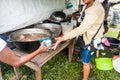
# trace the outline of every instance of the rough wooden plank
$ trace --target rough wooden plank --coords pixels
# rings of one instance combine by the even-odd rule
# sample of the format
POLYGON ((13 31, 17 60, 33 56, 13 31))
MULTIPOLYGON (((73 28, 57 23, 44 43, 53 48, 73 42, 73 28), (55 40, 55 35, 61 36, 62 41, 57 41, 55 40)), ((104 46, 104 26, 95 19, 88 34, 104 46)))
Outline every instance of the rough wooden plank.
MULTIPOLYGON (((68 41, 62 44, 54 51, 53 51, 42 53, 37 56, 27 63, 25 65, 31 66, 29 65, 34 65, 34 64, 38 66, 38 65, 41 66, 44 64, 54 56, 60 52, 62 50, 69 45, 71 41, 68 41)), ((17 49, 14 49, 15 52, 17 56, 25 56, 23 55, 29 54, 24 52, 23 52, 17 49)))

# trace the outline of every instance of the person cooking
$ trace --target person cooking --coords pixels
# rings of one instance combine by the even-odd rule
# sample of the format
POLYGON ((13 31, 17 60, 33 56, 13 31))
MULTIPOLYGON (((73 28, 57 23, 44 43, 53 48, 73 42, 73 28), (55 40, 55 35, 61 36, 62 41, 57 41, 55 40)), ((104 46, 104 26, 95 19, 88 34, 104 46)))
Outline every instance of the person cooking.
MULTIPOLYGON (((104 15, 105 15, 104 9, 100 2, 97 0, 83 0, 83 2, 87 5, 85 11, 85 15, 83 20, 79 26, 75 28, 71 31, 64 35, 60 37, 55 38, 56 42, 52 48, 54 51, 60 43, 67 40, 72 39, 79 36, 83 35, 83 39, 85 43, 85 45, 89 45, 92 39, 92 38, 98 30, 104 19, 104 15)), ((90 72, 91 64, 90 66, 90 61, 92 57, 92 54, 93 55, 97 52, 94 52, 94 54, 86 53, 82 54, 81 55, 82 51, 80 52, 81 56, 81 58, 83 65, 83 76, 82 80, 88 80, 88 79, 90 72), (91 57, 89 57, 90 55, 91 57), (89 61, 86 61, 87 60, 89 61)), ((95 39, 99 39, 99 38, 103 37, 103 35, 104 29, 103 24, 96 36, 95 39)))

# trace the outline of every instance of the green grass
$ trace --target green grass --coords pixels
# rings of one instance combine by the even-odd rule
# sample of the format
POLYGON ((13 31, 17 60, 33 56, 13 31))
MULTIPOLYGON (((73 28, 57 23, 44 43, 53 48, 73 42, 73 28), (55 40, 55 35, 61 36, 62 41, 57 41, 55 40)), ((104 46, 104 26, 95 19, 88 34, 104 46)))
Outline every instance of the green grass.
MULTIPOLYGON (((42 76, 43 80, 81 80, 82 78, 82 63, 80 63, 76 62, 76 57, 78 56, 74 55, 73 54, 73 58, 71 63, 68 62, 68 59, 67 52, 68 51, 64 50, 62 51, 50 60, 44 65, 43 64, 42 71, 42 76)), ((116 72, 114 69, 107 71, 98 70, 96 67, 95 60, 96 57, 94 55, 94 59, 93 57, 91 62, 92 66, 92 67, 89 78, 94 77, 98 80, 120 80, 120 73, 116 72)), ((25 66, 21 66, 20 68, 20 72, 23 77, 22 76, 22 80, 35 80, 35 78, 34 71, 29 68, 25 66)), ((12 80, 9 78, 13 78, 14 76, 14 72, 12 67, 6 64, 2 64, 1 67, 2 65, 2 70, 3 80, 12 80)), ((108 36, 112 36, 115 37, 115 35, 117 35, 116 31, 108 30, 110 31, 106 34, 104 35, 108 36)), ((106 52, 107 54, 104 56, 100 55, 99 57, 111 57, 114 55, 108 51, 109 52, 104 51, 100 51, 100 53, 102 52, 106 52)), ((91 80, 93 79, 88 79, 91 80)))

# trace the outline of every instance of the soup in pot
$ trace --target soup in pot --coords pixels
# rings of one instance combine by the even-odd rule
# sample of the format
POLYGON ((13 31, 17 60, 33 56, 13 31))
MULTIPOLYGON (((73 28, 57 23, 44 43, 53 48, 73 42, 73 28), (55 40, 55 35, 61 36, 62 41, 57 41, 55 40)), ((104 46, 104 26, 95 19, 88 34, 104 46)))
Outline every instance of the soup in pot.
POLYGON ((40 34, 32 33, 30 34, 22 34, 16 37, 16 40, 19 41, 35 41, 40 39, 41 38, 49 36, 45 34, 40 34))

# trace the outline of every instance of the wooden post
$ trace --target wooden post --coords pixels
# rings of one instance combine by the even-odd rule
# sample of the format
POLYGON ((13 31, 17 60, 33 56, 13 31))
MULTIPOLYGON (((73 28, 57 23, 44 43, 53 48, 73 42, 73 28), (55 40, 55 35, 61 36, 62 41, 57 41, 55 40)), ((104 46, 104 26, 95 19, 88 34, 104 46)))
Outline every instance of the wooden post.
POLYGON ((74 38, 68 47, 69 49, 68 59, 69 57, 69 62, 73 61, 72 60, 73 53, 74 49, 75 40, 74 38))
POLYGON ((40 66, 39 70, 35 71, 36 80, 42 80, 41 73, 41 68, 40 66))
POLYGON ((19 67, 14 67, 13 66, 16 77, 16 80, 20 80, 21 78, 19 71, 19 67))
POLYGON ((81 0, 79 0, 78 9, 80 13, 81 10, 81 0))

